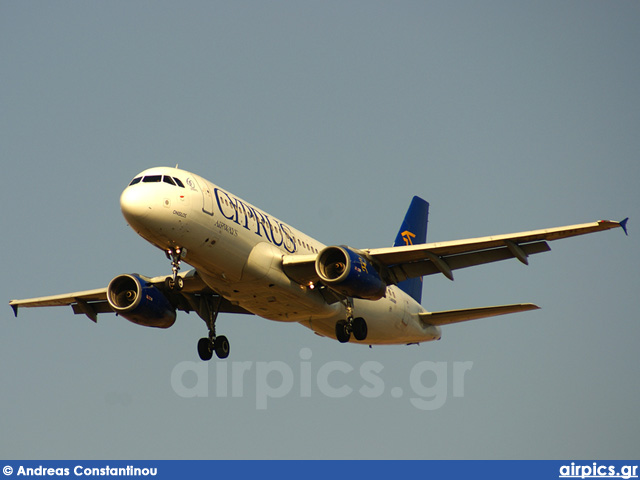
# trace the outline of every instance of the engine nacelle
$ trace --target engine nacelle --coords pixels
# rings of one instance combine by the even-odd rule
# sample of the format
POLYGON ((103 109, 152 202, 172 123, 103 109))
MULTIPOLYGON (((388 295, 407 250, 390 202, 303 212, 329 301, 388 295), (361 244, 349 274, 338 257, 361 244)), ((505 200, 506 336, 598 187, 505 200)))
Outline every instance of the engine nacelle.
POLYGON ((137 275, 124 274, 116 277, 109 284, 107 290, 107 300, 113 310, 121 316, 133 323, 144 326, 160 328, 168 328, 174 324, 176 317, 176 310, 160 290, 137 275))
POLYGON ((315 266, 316 272, 322 281, 331 289, 346 296, 364 299, 376 300, 385 296, 387 286, 371 263, 365 258, 347 246, 330 246, 322 250, 317 257, 315 266))

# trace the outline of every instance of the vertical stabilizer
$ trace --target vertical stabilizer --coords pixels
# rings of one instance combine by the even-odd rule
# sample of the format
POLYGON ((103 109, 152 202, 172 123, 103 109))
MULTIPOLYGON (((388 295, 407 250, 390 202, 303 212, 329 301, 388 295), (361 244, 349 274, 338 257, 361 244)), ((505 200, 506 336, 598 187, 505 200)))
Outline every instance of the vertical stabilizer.
MULTIPOLYGON (((429 208, 429 203, 417 196, 414 196, 395 240, 394 246, 412 245, 426 243, 427 228, 429 208)), ((398 283, 398 287, 415 299, 420 304, 422 296, 422 277, 405 280, 405 281, 398 283)))

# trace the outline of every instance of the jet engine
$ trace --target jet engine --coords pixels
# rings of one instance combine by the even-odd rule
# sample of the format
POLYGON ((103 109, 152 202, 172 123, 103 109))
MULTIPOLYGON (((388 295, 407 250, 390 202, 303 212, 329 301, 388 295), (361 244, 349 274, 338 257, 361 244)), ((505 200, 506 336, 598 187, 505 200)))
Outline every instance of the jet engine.
POLYGON ((371 300, 376 300, 385 296, 387 284, 382 280, 374 266, 364 257, 349 247, 345 246, 330 246, 322 250, 317 257, 315 266, 316 272, 322 281, 331 289, 346 296, 371 300))
POLYGON ((107 290, 107 301, 116 313, 133 323, 144 326, 160 328, 168 328, 174 324, 176 317, 176 311, 174 307, 160 290, 136 274, 124 274, 114 278, 109 284, 107 290))

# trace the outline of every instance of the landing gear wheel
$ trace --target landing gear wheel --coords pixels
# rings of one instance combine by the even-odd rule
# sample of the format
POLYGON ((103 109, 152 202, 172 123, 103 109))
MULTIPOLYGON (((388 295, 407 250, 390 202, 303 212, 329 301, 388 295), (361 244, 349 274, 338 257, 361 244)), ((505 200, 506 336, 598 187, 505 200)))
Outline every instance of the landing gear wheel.
MULTIPOLYGON (((198 351, 200 358, 204 361, 210 360, 215 352, 218 358, 225 359, 229 356, 230 348, 228 339, 224 336, 217 336, 215 326, 222 302, 222 297, 217 295, 202 295, 199 302, 193 305, 199 316, 206 322, 209 332, 209 336, 199 340, 198 345, 198 351)), ((167 278, 167 282, 171 280, 171 278, 167 278)))
POLYGON ((172 277, 166 277, 165 282, 165 287, 167 290, 174 291, 181 291, 184 287, 184 279, 181 277, 177 277, 175 281, 172 277))
POLYGON ((348 324, 346 320, 340 320, 336 323, 335 330, 337 340, 341 343, 345 343, 349 342, 351 334, 348 328, 348 324))
POLYGON ((214 348, 217 355, 219 359, 224 359, 228 357, 230 351, 230 347, 228 339, 224 336, 217 336, 214 342, 214 348))
POLYGON ((171 277, 167 277, 165 280, 165 288, 172 291, 181 291, 184 287, 184 279, 181 277, 177 277, 176 281, 171 277))
POLYGON ((199 357, 204 361, 208 361, 212 359, 213 353, 212 343, 209 338, 205 337, 200 339, 198 343, 198 351, 199 357))
POLYGON ((367 324, 365 320, 361 317, 357 317, 353 319, 352 326, 352 331, 354 336, 356 340, 361 341, 365 340, 367 336, 368 330, 367 324))

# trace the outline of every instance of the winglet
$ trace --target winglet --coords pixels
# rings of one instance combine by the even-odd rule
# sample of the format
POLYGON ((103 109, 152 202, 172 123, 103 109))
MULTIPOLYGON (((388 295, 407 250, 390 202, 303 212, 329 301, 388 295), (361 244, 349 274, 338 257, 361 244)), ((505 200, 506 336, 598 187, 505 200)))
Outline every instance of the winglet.
POLYGON ((10 305, 12 308, 14 312, 14 315, 17 319, 18 313, 18 305, 16 304, 11 303, 10 305))
POLYGON ((627 235, 628 237, 627 224, 627 223, 629 219, 629 217, 628 217, 623 220, 619 222, 620 227, 622 228, 626 236, 627 235))

